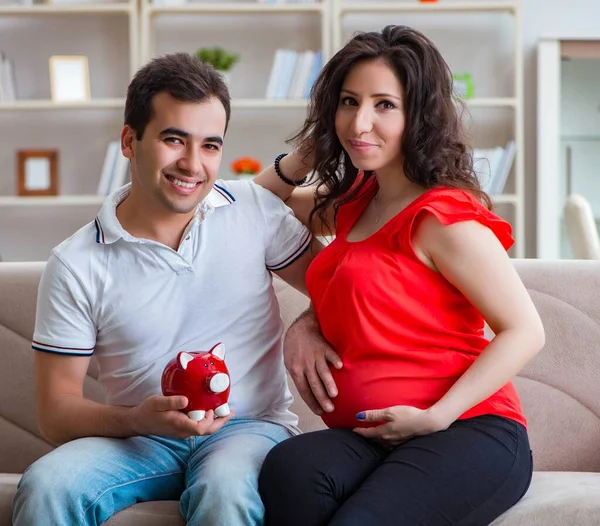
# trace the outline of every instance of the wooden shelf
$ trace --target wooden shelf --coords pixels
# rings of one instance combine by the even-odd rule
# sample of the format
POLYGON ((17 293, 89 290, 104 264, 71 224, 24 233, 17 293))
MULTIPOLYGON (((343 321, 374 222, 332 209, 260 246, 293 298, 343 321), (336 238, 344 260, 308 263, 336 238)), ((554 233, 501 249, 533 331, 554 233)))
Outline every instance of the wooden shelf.
POLYGON ((394 2, 378 2, 342 3, 339 11, 343 13, 358 12, 442 12, 446 13, 451 12, 470 12, 479 11, 483 12, 494 11, 501 11, 512 12, 516 10, 517 6, 515 1, 508 0, 504 1, 462 1, 442 0, 438 3, 420 3, 413 1, 402 0, 394 2))
POLYGON ((232 99, 232 107, 237 108, 254 108, 258 109, 281 108, 306 108, 308 103, 306 99, 259 99, 232 99))
MULTIPOLYGON (((232 99, 232 106, 238 108, 283 108, 281 107, 297 108, 306 107, 309 101, 305 99, 259 99, 232 99)), ((517 99, 508 97, 474 98, 463 101, 470 107, 501 107, 515 108, 517 105, 517 99)))
POLYGON ((490 196, 493 202, 497 204, 502 204, 506 203, 511 204, 517 204, 519 201, 518 196, 514 194, 500 194, 502 195, 490 196))
MULTIPOLYGON (((15 206, 101 206, 106 196, 90 195, 74 195, 72 196, 0 196, 0 207, 15 206)), ((518 201, 518 196, 514 194, 503 194, 491 197, 494 203, 499 204, 516 204, 518 201)))
POLYGON ((245 2, 247 3, 218 3, 189 3, 177 5, 164 6, 150 5, 146 8, 148 15, 189 13, 216 14, 226 14, 257 13, 264 14, 269 13, 273 14, 290 13, 323 13, 325 8, 323 3, 307 4, 264 4, 245 2))
POLYGON ((29 206, 101 206, 106 197, 95 195, 70 195, 68 196, 0 196, 0 207, 29 206))
POLYGON ((477 98, 467 99, 465 102, 468 107, 503 107, 516 108, 518 103, 516 98, 507 98, 500 97, 496 98, 477 98))
MULTIPOLYGON (((55 103, 49 100, 18 100, 14 102, 10 102, 0 103, 0 111, 31 110, 54 110, 75 109, 79 110, 94 109, 123 109, 125 104, 125 99, 116 98, 114 99, 96 99, 89 102, 67 102, 55 103)), ((235 108, 257 109, 296 108, 306 108, 308 101, 304 99, 232 99, 232 106, 235 108)))
POLYGON ((38 100, 19 100, 12 102, 0 102, 0 111, 23 110, 53 110, 76 109, 123 109, 125 104, 125 99, 118 98, 112 99, 93 99, 88 102, 54 102, 42 99, 38 100))
POLYGON ((103 14, 116 14, 131 13, 134 9, 133 4, 129 2, 125 3, 84 4, 81 3, 65 4, 22 5, 0 5, 0 15, 5 16, 27 16, 50 15, 80 15, 103 14))

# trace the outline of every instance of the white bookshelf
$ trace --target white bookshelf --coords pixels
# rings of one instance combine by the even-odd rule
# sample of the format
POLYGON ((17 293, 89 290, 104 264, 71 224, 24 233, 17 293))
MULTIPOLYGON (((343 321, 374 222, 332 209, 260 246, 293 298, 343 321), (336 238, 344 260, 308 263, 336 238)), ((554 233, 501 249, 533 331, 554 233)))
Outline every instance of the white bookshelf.
POLYGON ((300 99, 288 99, 245 99, 240 98, 232 100, 232 108, 257 109, 299 108, 306 108, 308 101, 300 99))
POLYGON ((130 0, 126 2, 100 3, 43 4, 35 5, 0 5, 0 19, 4 17, 34 17, 43 16, 47 17, 66 16, 123 15, 128 16, 129 26, 129 48, 130 70, 132 75, 137 70, 139 53, 138 46, 139 42, 138 29, 138 17, 137 0, 130 0))
POLYGON ((181 13, 228 14, 253 13, 266 14, 315 12, 319 13, 325 11, 326 3, 302 4, 267 4, 243 2, 227 3, 215 3, 204 3, 169 5, 164 6, 149 4, 147 7, 148 14, 169 13, 181 13))
POLYGON ((261 17, 268 16, 314 14, 319 15, 321 20, 321 41, 320 45, 325 59, 330 56, 330 50, 331 36, 329 0, 324 0, 309 4, 267 4, 247 2, 236 2, 228 3, 210 2, 186 3, 174 5, 154 5, 150 0, 141 0, 140 24, 141 32, 141 62, 145 63, 154 55, 155 43, 153 36, 154 21, 159 17, 166 15, 196 15, 200 16, 215 15, 247 15, 261 17))
POLYGON ((117 138, 122 126, 125 90, 131 76, 139 67, 139 9, 137 0, 118 1, 87 1, 78 3, 0 4, 0 49, 13 61, 17 93, 17 100, 0 102, 0 158, 3 168, 0 180, 0 253, 5 260, 21 261, 47 258, 51 247, 94 218, 104 200, 103 196, 93 195, 97 188, 108 141, 117 138), (61 195, 33 197, 16 195, 16 150, 39 150, 44 149, 58 150, 58 182, 61 195), (48 60, 53 55, 84 55, 88 57, 92 100, 84 102, 53 102, 50 98, 50 76, 48 60))
MULTIPOLYGON (((61 44, 77 38, 91 41, 109 37, 98 31, 110 31, 112 24, 124 24, 117 37, 125 38, 129 48, 103 55, 108 76, 112 74, 113 63, 105 57, 111 56, 117 69, 131 77, 139 67, 155 55, 176 50, 192 52, 208 42, 220 40, 242 50, 243 62, 239 77, 233 79, 232 120, 227 139, 228 156, 252 155, 267 163, 275 154, 289 149, 282 141, 303 123, 307 100, 261 98, 262 88, 256 88, 268 73, 275 50, 279 47, 322 49, 324 62, 341 46, 344 20, 348 15, 366 19, 375 15, 379 16, 379 28, 390 23, 403 23, 403 17, 430 13, 448 15, 448 25, 453 23, 452 13, 466 15, 470 13, 505 13, 515 21, 514 88, 511 93, 493 93, 468 100, 467 107, 479 113, 503 111, 514 117, 514 134, 517 150, 510 193, 492 197, 495 203, 514 212, 515 256, 524 255, 523 106, 521 24, 521 9, 519 1, 487 0, 471 1, 441 0, 437 3, 420 3, 416 0, 379 1, 326 0, 312 4, 264 4, 253 1, 226 2, 201 0, 177 5, 155 5, 147 0, 130 0, 125 2, 22 5, 0 5, 0 50, 2 46, 2 21, 14 19, 27 31, 27 26, 52 28, 57 23, 74 30, 56 33, 51 44, 57 47, 55 54, 62 54, 61 44), (81 18, 103 20, 93 34, 76 26, 81 18), (254 89, 239 88, 240 77, 254 89), (179 21, 189 25, 188 34, 180 30, 179 21), (202 25, 211 34, 206 39, 202 25), (252 45, 261 53, 252 52, 252 45), (244 42, 248 39, 248 52, 244 42)), ((93 218, 103 200, 102 196, 91 195, 98 183, 107 142, 102 142, 114 123, 121 123, 125 92, 112 87, 87 103, 56 103, 43 98, 44 94, 8 103, 0 103, 0 129, 17 130, 18 139, 0 145, 0 157, 11 163, 15 149, 54 147, 54 143, 45 137, 60 138, 67 127, 75 149, 80 147, 78 129, 94 151, 94 157, 84 166, 68 162, 70 142, 57 143, 61 160, 59 170, 76 171, 60 181, 61 190, 67 194, 53 197, 21 197, 12 195, 0 186, 0 225, 21 214, 31 214, 43 221, 50 217, 73 213, 93 218), (37 126, 38 119, 45 132, 41 131, 29 141, 27 130, 37 126), (87 185, 77 185, 79 176, 87 178, 87 185)), ((221 176, 227 176, 229 158, 223 160, 221 176)), ((35 59, 21 56, 21 61, 34 68, 35 59)), ((14 179, 14 169, 6 168, 3 177, 14 179)), ((107 40, 102 46, 109 49, 115 42, 107 40)), ((95 85, 91 70, 93 98, 95 85)))
POLYGON ((498 107, 515 108, 518 104, 518 99, 511 97, 497 97, 495 98, 473 98, 466 101, 468 107, 498 107))
POLYGON ((104 14, 135 14, 136 7, 133 2, 121 3, 85 4, 80 3, 62 4, 47 4, 25 5, 12 4, 6 5, 0 5, 0 16, 26 16, 59 15, 104 14))
POLYGON ((91 206, 99 208, 105 199, 104 196, 92 195, 74 195, 72 196, 63 195, 59 196, 0 196, 0 207, 20 207, 25 206, 29 207, 84 206, 91 206))
POLYGON ((369 13, 380 12, 386 13, 395 12, 465 12, 482 11, 480 12, 509 11, 514 12, 517 8, 517 2, 513 0, 499 1, 490 0, 472 1, 454 1, 443 0, 438 3, 422 3, 403 0, 395 1, 394 0, 382 1, 343 2, 338 5, 338 12, 365 12, 369 13))
MULTIPOLYGON (((509 16, 513 23, 514 35, 512 56, 514 75, 510 96, 475 97, 466 101, 468 109, 478 109, 478 116, 484 111, 499 109, 509 110, 512 114, 511 139, 515 140, 516 152, 510 183, 511 187, 510 192, 501 195, 491 196, 494 203, 509 208, 506 214, 512 223, 515 246, 512 253, 515 257, 525 257, 525 236, 524 131, 524 110, 522 20, 522 11, 521 0, 481 0, 467 1, 441 0, 437 3, 423 3, 405 0, 371 1, 331 0, 332 20, 332 48, 337 51, 343 43, 344 24, 347 17, 359 15, 363 21, 376 15, 380 21, 379 29, 389 24, 401 24, 414 25, 409 21, 418 16, 421 21, 430 14, 445 15, 446 24, 453 24, 452 14, 463 17, 474 14, 487 15, 505 14, 509 16)), ((481 127, 485 126, 486 118, 481 118, 475 123, 481 127)), ((440 47, 441 53, 445 54, 445 49, 440 47)), ((458 41, 455 47, 461 46, 458 41)), ((424 32, 428 33, 425 25, 424 32)))
POLYGON ((0 102, 0 111, 38 110, 66 110, 70 109, 74 110, 91 109, 117 109, 124 108, 125 103, 125 99, 119 98, 109 98, 107 99, 93 99, 88 102, 54 102, 51 100, 19 100, 12 102, 0 102))
POLYGON ((514 204, 518 203, 520 197, 515 194, 499 194, 501 195, 492 196, 492 199, 495 204, 514 204))

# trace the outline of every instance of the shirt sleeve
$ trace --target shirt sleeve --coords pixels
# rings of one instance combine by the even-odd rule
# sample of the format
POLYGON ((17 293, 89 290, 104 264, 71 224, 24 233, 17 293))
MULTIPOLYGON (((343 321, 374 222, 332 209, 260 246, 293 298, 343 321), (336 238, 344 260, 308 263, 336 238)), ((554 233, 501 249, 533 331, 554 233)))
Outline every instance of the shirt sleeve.
POLYGON ((439 193, 436 197, 423 205, 422 209, 431 213, 437 218, 439 222, 445 225, 450 225, 458 222, 472 220, 477 221, 491 230, 506 250, 510 249, 514 242, 511 225, 506 221, 486 208, 474 197, 466 191, 457 189, 449 189, 439 193))
POLYGON ((39 285, 36 312, 35 326, 32 346, 34 350, 74 356, 88 356, 92 354, 96 343, 96 328, 92 318, 89 298, 81 284, 67 267, 56 255, 52 255, 46 265, 39 285))
POLYGON ((300 257, 309 248, 312 238, 311 233, 294 215, 291 209, 276 196, 264 188, 257 186, 261 211, 266 225, 265 232, 265 256, 267 268, 272 271, 279 271, 290 265, 300 257))

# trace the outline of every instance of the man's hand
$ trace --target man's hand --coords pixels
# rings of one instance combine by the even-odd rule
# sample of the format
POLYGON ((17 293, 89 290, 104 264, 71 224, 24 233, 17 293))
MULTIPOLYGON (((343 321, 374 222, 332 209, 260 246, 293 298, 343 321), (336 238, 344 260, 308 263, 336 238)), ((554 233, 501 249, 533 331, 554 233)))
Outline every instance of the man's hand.
POLYGON ((183 438, 213 434, 226 424, 232 417, 233 413, 223 418, 215 418, 213 410, 207 411, 205 418, 198 422, 193 421, 184 413, 179 411, 187 406, 188 402, 187 398, 183 396, 162 396, 156 395, 148 398, 141 404, 130 409, 131 426, 137 435, 156 435, 183 438))
POLYGON ((330 413, 334 408, 331 398, 337 397, 337 389, 329 368, 329 362, 339 370, 343 367, 342 361, 323 337, 313 312, 309 310, 299 317, 289 329, 286 334, 284 345, 284 355, 285 365, 291 376, 302 399, 315 414, 320 415, 325 411, 330 413))

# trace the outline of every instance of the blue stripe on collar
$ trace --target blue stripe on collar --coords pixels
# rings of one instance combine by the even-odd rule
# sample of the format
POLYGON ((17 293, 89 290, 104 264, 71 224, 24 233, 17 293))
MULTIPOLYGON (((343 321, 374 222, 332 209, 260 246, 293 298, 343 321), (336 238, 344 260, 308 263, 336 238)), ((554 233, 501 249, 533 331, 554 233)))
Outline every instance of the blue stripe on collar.
POLYGON ((235 199, 231 193, 223 187, 217 184, 214 184, 214 188, 215 187, 222 192, 223 192, 228 196, 232 203, 233 202, 235 201, 235 199))
POLYGON ((96 242, 98 243, 105 244, 104 232, 103 231, 99 220, 97 216, 95 219, 96 235, 96 242))
POLYGON ((212 188, 207 197, 208 202, 215 208, 233 203, 235 199, 231 193, 221 185, 214 184, 212 188))

